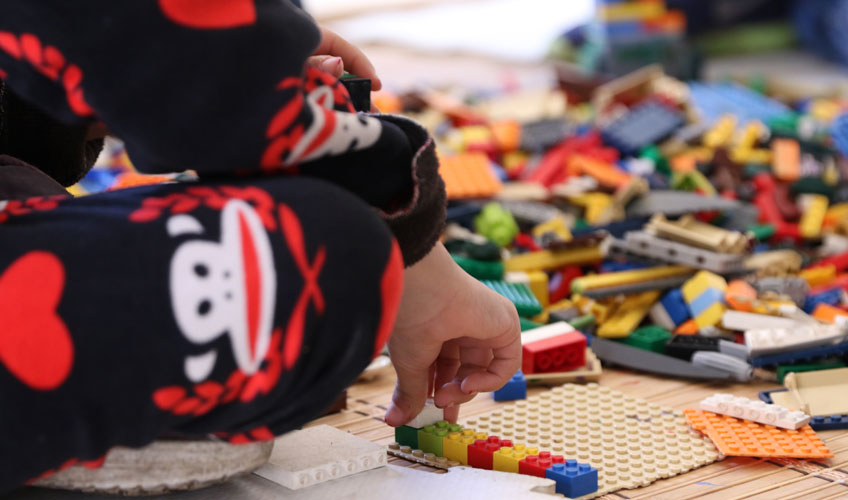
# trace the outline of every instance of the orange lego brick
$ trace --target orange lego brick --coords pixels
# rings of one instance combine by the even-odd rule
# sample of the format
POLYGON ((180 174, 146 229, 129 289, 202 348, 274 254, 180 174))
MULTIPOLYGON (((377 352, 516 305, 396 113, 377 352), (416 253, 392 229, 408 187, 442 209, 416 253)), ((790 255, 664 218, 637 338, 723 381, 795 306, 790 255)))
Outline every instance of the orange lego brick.
POLYGON ((725 293, 725 299, 728 305, 733 309, 739 311, 749 312, 753 311, 753 303, 757 300, 758 296, 757 292, 751 285, 744 281, 740 280, 734 280, 729 283, 725 293))
POLYGON ((585 174, 596 179, 601 185, 612 188, 620 188, 626 186, 632 179, 631 175, 625 172, 612 164, 581 155, 574 155, 569 161, 567 169, 569 173, 585 174))
POLYGON ((780 180, 792 182, 796 181, 801 177, 800 158, 800 145, 796 140, 792 139, 780 138, 772 141, 772 151, 773 153, 772 166, 775 176, 780 180))
POLYGON ((781 429, 776 427, 696 409, 687 409, 683 411, 690 425, 708 436, 722 453, 727 456, 806 458, 831 458, 833 454, 816 434, 809 424, 797 430, 781 429))
POLYGON ((496 145, 500 151, 508 152, 517 150, 520 146, 521 132, 521 125, 515 121, 503 121, 501 122, 493 123, 490 128, 496 145))
POLYGON ((848 311, 825 303, 819 303, 814 310, 812 316, 821 321, 829 323, 835 323, 838 316, 844 317, 848 317, 848 311))
POLYGON ((699 330, 697 323, 694 319, 691 319, 686 321, 680 325, 675 329, 674 333, 680 335, 694 335, 698 334, 699 330))
POLYGON ((503 188, 500 181, 491 170, 488 157, 481 153, 469 153, 451 156, 440 157, 440 165, 439 172, 444 180, 448 199, 492 197, 503 188))

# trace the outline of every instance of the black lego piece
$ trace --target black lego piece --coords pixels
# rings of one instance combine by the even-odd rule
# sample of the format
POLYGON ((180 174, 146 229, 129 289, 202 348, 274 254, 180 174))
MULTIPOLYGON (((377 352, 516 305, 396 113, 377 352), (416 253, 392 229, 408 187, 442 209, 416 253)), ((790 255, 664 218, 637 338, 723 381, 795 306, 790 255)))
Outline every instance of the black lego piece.
POLYGON ((666 343, 666 354, 689 362, 696 351, 708 351, 719 352, 719 338, 705 337, 698 335, 675 335, 666 343))
POLYGON ((355 110, 358 112, 370 112, 371 108, 371 80, 367 78, 363 78, 352 75, 345 75, 340 80, 347 90, 355 110))

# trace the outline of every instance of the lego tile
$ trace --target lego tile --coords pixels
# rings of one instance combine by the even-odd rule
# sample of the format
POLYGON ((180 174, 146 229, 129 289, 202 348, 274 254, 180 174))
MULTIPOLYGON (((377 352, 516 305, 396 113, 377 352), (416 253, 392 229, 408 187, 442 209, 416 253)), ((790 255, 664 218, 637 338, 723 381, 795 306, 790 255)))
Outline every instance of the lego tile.
POLYGON ((611 340, 596 337, 593 341, 593 350, 604 363, 609 363, 628 368, 654 374, 685 378, 715 380, 729 380, 730 376, 727 372, 705 367, 696 366, 690 362, 684 361, 673 357, 652 352, 633 347, 611 340))
POLYGON ((602 366, 600 361, 595 355, 589 347, 585 351, 586 364, 582 367, 574 370, 562 372, 540 373, 525 375, 528 385, 559 385, 565 383, 574 383, 597 382, 600 378, 602 374, 602 366))
POLYGON ((418 433, 420 429, 404 425, 395 428, 395 441, 401 445, 410 447, 413 449, 419 449, 418 438, 418 433))
POLYGON ((806 425, 810 422, 810 417, 802 412, 790 410, 779 405, 766 403, 728 394, 715 394, 701 401, 700 409, 714 413, 752 421, 766 425, 795 430, 806 425))
POLYGON ((694 353, 698 351, 708 351, 719 352, 719 338, 705 337, 698 335, 674 335, 665 346, 665 354, 686 361, 690 361, 694 353))
POLYGON ((546 477, 556 481, 556 492, 564 495, 567 497, 574 498, 590 494, 598 490, 598 470, 587 464, 579 463, 573 459, 569 459, 563 464, 554 464, 546 472, 546 477))
POLYGON ((523 373, 520 369, 503 387, 493 392, 493 397, 495 401, 511 401, 521 399, 525 399, 527 394, 527 382, 523 373))
POLYGON ((567 384, 526 399, 505 406, 493 413, 465 420, 464 425, 489 433, 501 432, 503 436, 542 450, 587 464, 598 470, 598 491, 584 498, 592 498, 623 489, 645 486, 658 479, 685 472, 716 461, 718 454, 711 442, 689 428, 681 412, 644 401, 596 384, 581 385, 567 384), (654 467, 643 467, 649 463, 654 467))
POLYGON ((660 354, 665 354, 666 344, 672 337, 672 334, 666 329, 662 327, 654 325, 650 325, 638 329, 634 331, 627 337, 619 340, 621 342, 634 347, 637 347, 644 350, 656 352, 660 354))
POLYGON ((834 455, 808 425, 797 430, 781 429, 749 421, 741 421, 736 418, 696 409, 685 409, 685 413, 688 421, 694 428, 705 433, 725 456, 775 457, 796 458, 829 458, 834 455))
POLYGON ((617 307, 614 314, 600 325, 597 331, 598 337, 611 338, 621 338, 627 336, 641 324, 650 309, 660 296, 660 291, 649 291, 633 295, 627 296, 623 302, 617 307))
POLYGON ((532 293, 527 285, 522 284, 508 283, 504 281, 486 280, 481 282, 501 295, 513 302, 520 316, 529 317, 535 316, 539 314, 543 311, 541 304, 532 293))
POLYGON ((614 147, 626 155, 637 155, 640 150, 669 136, 684 124, 684 119, 681 113, 663 105, 653 102, 648 102, 637 106, 620 118, 602 129, 601 134, 605 143, 614 147))
POLYGON ((495 196, 503 186, 492 171, 488 157, 482 153, 466 153, 458 155, 440 157, 440 163, 439 172, 445 183, 448 199, 478 198, 495 196))
POLYGON ((436 468, 445 469, 462 465, 460 462, 449 459, 445 457, 439 457, 431 453, 425 453, 424 451, 400 445, 397 443, 390 443, 384 452, 409 461, 436 468))
POLYGON ((413 428, 420 429, 428 425, 434 424, 440 421, 444 420, 444 410, 436 407, 432 398, 428 398, 425 403, 425 406, 417 416, 405 425, 413 428))
POLYGON ((834 356, 841 356, 848 352, 848 342, 844 342, 839 344, 809 348, 800 350, 760 356, 750 358, 749 363, 755 367, 761 367, 772 366, 781 364, 796 363, 819 358, 824 358, 834 356))
POLYGON ((268 463, 255 472, 256 474, 293 490, 302 488, 386 465, 386 452, 382 446, 327 425, 322 425, 287 433, 276 439, 274 449, 268 463))

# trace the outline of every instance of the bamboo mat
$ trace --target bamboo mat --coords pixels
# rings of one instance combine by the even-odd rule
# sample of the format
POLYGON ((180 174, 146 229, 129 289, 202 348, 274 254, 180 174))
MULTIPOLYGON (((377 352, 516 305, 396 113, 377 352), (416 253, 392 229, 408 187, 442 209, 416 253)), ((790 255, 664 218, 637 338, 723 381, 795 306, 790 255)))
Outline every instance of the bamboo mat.
MULTIPOLYGON (((734 499, 771 500, 825 500, 848 499, 848 430, 818 432, 835 456, 831 460, 812 461, 777 459, 729 458, 678 476, 656 482, 644 488, 620 491, 600 497, 604 500, 638 499, 711 500, 734 499)), ((779 388, 775 383, 738 384, 696 383, 673 379, 667 379, 623 371, 605 369, 599 384, 648 401, 677 409, 696 408, 700 400, 719 391, 756 399, 758 391, 779 388)), ((395 380, 393 371, 386 370, 375 380, 357 383, 348 390, 348 410, 319 419, 308 425, 328 424, 385 446, 393 441, 393 430, 383 422, 384 413, 391 399, 395 380)), ((484 392, 462 407, 461 417, 489 414, 504 403, 494 402, 490 394, 484 392)), ((389 463, 442 473, 441 471, 390 456, 389 463)), ((529 391, 530 395, 547 389, 533 386, 529 391)))

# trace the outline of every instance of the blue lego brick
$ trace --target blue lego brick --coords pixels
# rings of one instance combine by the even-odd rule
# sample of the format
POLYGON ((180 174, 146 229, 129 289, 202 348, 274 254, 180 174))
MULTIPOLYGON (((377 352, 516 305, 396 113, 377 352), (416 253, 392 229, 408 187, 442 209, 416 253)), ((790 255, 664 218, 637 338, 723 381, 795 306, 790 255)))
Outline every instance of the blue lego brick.
POLYGON ((601 133, 602 138, 605 143, 618 149, 625 155, 637 155, 641 149, 664 139, 671 135, 674 131, 683 125, 685 121, 682 113, 655 102, 648 102, 634 108, 628 113, 603 129, 601 133))
POLYGON ((723 114, 731 114, 737 117, 740 124, 752 120, 759 120, 765 122, 772 118, 790 113, 791 109, 779 102, 735 83, 727 82, 710 83, 690 82, 690 98, 702 119, 708 122, 713 122, 719 119, 723 114))
POLYGON ((570 459, 563 463, 555 464, 546 470, 546 478, 553 479, 556 483, 556 493, 565 495, 567 497, 574 498, 589 494, 598 490, 598 471, 589 464, 578 464, 575 459, 570 459))
POLYGON ((513 302, 520 316, 529 317, 535 316, 541 313, 543 309, 541 305, 528 286, 523 283, 508 283, 503 281, 493 280, 483 280, 482 283, 513 302))
POLYGON ((848 414, 844 415, 834 415, 826 417, 811 417, 810 425, 815 431, 848 429, 848 414))
POLYGON ((804 311, 810 314, 814 311, 817 305, 823 303, 834 306, 839 306, 841 303, 841 288, 834 288, 819 293, 807 296, 803 307, 804 311))
POLYGON ((776 389, 772 390, 760 391, 758 394, 758 398, 762 401, 768 404, 773 404, 773 400, 770 394, 777 392, 787 392, 789 389, 776 389))
POLYGON ((693 317, 697 317, 714 304, 724 302, 724 293, 718 289, 712 288, 706 288, 701 294, 696 297, 694 301, 689 304, 689 309, 693 317))
POLYGON ((527 381, 522 371, 518 370, 514 376, 501 388, 493 392, 494 400, 497 401, 510 401, 522 399, 526 399, 527 395, 527 381))
POLYGON ((661 303, 664 308, 675 325, 679 325, 691 318, 690 311, 683 298, 682 291, 678 288, 668 291, 661 299, 661 303))
POLYGON ((750 358, 748 363, 755 367, 761 367, 772 366, 782 364, 790 364, 817 358, 833 356, 840 356, 848 353, 848 342, 844 342, 839 344, 826 346, 822 346, 782 353, 750 358))
POLYGON ((835 147, 844 155, 848 156, 848 113, 841 115, 834 119, 831 125, 831 134, 835 147))

